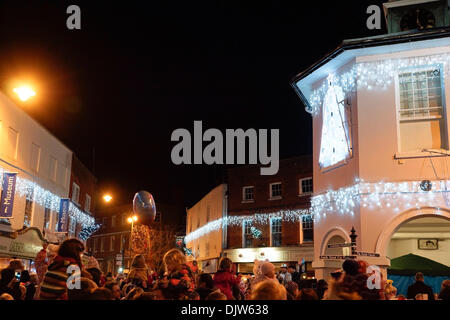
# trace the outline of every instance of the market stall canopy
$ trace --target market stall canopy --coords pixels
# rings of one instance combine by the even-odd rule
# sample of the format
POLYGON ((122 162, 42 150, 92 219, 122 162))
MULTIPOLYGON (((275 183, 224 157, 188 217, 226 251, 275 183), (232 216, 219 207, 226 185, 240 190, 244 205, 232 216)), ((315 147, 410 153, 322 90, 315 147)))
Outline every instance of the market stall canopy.
POLYGON ((412 254, 408 254, 391 260, 391 265, 386 272, 390 275, 414 275, 418 272, 422 272, 426 276, 450 276, 450 267, 427 258, 412 254))

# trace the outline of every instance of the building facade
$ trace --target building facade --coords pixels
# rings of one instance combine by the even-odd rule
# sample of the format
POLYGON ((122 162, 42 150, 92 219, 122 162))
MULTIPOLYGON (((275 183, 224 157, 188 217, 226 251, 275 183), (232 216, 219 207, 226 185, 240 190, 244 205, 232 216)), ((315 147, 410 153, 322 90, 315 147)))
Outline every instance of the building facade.
MULTIPOLYGON (((191 208, 187 210, 186 223, 186 234, 188 235, 204 227, 209 224, 221 223, 222 219, 226 217, 227 209, 227 184, 221 184, 212 190, 191 208)), ((224 248, 224 234, 222 228, 217 228, 209 232, 205 232, 196 237, 187 237, 185 238, 188 255, 188 259, 197 261, 199 269, 208 273, 214 273, 217 269, 219 259, 224 248)))
MULTIPOLYGON (((432 1, 395 1, 385 5, 386 19, 391 29, 403 32, 361 39, 346 40, 335 50, 295 78, 292 84, 313 118, 313 163, 314 195, 312 199, 312 209, 314 216, 314 266, 318 278, 329 278, 330 272, 341 266, 342 260, 329 256, 362 256, 370 264, 379 266, 385 275, 391 259, 408 252, 414 252, 448 265, 450 206, 447 158, 449 154, 449 113, 445 110, 450 104, 450 31, 448 27, 448 6, 442 6, 434 10, 427 7, 432 1), (423 11, 434 15, 436 24, 429 27, 416 25, 410 28, 405 25, 393 27, 409 14, 423 11), (328 248, 329 244, 350 243, 349 233, 353 226, 357 232, 356 253, 347 248, 328 248), (442 245, 436 251, 418 250, 420 238, 433 238, 442 245)), ((409 22, 420 23, 420 18, 409 22)))
POLYGON ((278 174, 271 176, 260 175, 259 166, 245 166, 228 169, 228 214, 226 230, 226 242, 223 254, 238 264, 238 272, 253 272, 254 261, 269 259, 277 268, 284 264, 298 265, 299 269, 313 276, 311 265, 313 258, 313 230, 314 224, 309 214, 310 198, 313 186, 311 156, 305 156, 280 160, 278 174))
POLYGON ((1 261, 5 262, 12 257, 23 258, 25 263, 29 267, 36 254, 41 248, 42 241, 58 242, 63 235, 61 231, 67 226, 67 220, 71 219, 82 226, 86 227, 94 224, 94 219, 68 203, 65 199, 68 199, 70 185, 72 161, 72 151, 18 107, 4 93, 0 92, 0 184, 2 199, 0 219, 0 251, 1 261), (65 210, 61 220, 59 215, 61 203, 65 204, 65 210))

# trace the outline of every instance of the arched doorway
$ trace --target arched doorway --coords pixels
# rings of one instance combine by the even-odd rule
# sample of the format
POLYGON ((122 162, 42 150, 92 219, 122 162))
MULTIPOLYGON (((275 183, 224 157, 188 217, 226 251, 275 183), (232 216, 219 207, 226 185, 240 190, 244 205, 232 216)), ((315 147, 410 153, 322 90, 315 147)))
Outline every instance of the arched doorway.
MULTIPOLYGON (((350 247, 344 247, 329 248, 328 245, 336 244, 349 243, 350 239, 344 230, 338 229, 332 229, 324 239, 320 251, 322 256, 346 256, 350 254, 350 247)), ((337 269, 341 269, 342 265, 342 260, 330 259, 323 259, 323 267, 321 268, 323 273, 318 278, 328 279, 331 275, 331 273, 337 269)))

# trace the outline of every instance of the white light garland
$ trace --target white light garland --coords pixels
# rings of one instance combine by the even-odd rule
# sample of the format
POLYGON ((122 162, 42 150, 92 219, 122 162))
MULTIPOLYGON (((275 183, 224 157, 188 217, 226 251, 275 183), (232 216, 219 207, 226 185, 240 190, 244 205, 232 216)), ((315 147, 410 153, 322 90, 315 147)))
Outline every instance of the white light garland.
POLYGON ((424 191, 420 189, 420 181, 388 182, 366 182, 358 180, 354 185, 336 190, 331 190, 323 194, 312 197, 311 202, 311 209, 314 216, 314 220, 318 222, 321 218, 326 218, 327 214, 354 215, 355 210, 359 207, 367 208, 371 210, 383 208, 391 208, 396 214, 411 208, 418 208, 426 206, 436 207, 437 197, 442 197, 448 207, 449 206, 450 180, 446 180, 432 181, 432 189, 429 191, 424 191))
POLYGON ((186 235, 185 240, 186 243, 190 242, 203 236, 211 232, 221 229, 224 225, 229 226, 243 225, 245 221, 251 221, 256 224, 269 224, 272 218, 282 218, 283 221, 290 222, 296 222, 301 220, 303 216, 310 216, 311 214, 310 209, 297 209, 295 210, 281 210, 276 212, 270 213, 256 213, 252 215, 240 216, 230 216, 223 218, 218 219, 211 222, 186 235))
MULTIPOLYGON (((30 193, 31 189, 33 193, 33 201, 40 206, 51 209, 53 211, 58 212, 60 204, 61 197, 60 197, 36 184, 35 182, 17 175, 16 184, 16 193, 21 197, 27 197, 30 193)), ((83 228, 91 227, 95 225, 95 219, 81 210, 75 205, 70 201, 69 208, 69 216, 74 219, 81 224, 83 228)), ((0 184, 3 179, 3 175, 6 170, 0 166, 0 184)))
MULTIPOLYGON (((401 69, 409 67, 419 67, 433 65, 439 65, 443 67, 443 77, 447 77, 450 73, 450 54, 445 53, 436 55, 391 59, 379 61, 356 63, 349 71, 345 72, 338 76, 334 76, 334 80, 333 84, 340 86, 346 95, 351 92, 356 88, 365 88, 370 90, 375 89, 386 89, 393 82, 396 75, 401 69)), ((320 87, 314 90, 308 99, 310 106, 309 112, 313 115, 317 115, 321 107, 328 88, 328 81, 325 79, 320 87)))

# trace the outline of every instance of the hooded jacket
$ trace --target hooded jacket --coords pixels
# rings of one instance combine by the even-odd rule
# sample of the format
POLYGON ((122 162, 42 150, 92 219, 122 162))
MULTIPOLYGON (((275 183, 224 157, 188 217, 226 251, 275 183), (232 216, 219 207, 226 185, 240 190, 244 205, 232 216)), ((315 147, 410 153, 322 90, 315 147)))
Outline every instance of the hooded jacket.
POLYGON ((219 270, 214 276, 214 283, 217 288, 219 288, 222 293, 226 295, 228 300, 232 300, 235 299, 233 295, 233 287, 237 287, 239 286, 239 282, 236 276, 230 272, 228 271, 219 270))

